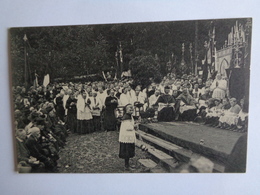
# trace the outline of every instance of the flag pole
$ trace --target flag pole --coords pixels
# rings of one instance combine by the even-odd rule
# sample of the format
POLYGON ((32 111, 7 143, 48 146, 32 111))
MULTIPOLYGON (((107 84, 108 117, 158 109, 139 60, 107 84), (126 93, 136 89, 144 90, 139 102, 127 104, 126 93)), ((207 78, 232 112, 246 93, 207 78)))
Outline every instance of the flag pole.
POLYGON ((194 47, 195 51, 195 63, 194 74, 197 75, 197 70, 198 56, 198 22, 196 19, 195 24, 195 49, 194 47))
POLYGON ((122 75, 123 71, 123 58, 122 49, 121 40, 119 43, 119 48, 120 62, 120 75, 122 75))
POLYGON ((26 43, 27 39, 28 40, 26 35, 25 33, 23 38, 24 42, 24 84, 26 89, 28 84, 27 77, 27 73, 28 75, 27 70, 27 56, 26 43))
POLYGON ((192 44, 191 42, 189 46, 190 52, 190 57, 191 67, 191 71, 190 69, 189 73, 194 73, 194 68, 193 61, 192 48, 192 44))

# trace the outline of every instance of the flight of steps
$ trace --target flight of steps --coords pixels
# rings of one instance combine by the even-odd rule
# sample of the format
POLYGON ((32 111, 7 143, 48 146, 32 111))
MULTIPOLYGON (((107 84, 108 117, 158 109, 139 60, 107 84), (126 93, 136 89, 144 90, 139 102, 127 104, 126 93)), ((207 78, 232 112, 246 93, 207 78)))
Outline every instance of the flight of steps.
MULTIPOLYGON (((201 156, 200 155, 192 152, 191 150, 185 149, 172 143, 159 138, 143 131, 139 130, 136 133, 137 138, 136 145, 137 147, 141 148, 145 147, 148 153, 151 157, 150 159, 139 159, 139 163, 146 167, 150 171, 148 172, 157 173, 172 173, 176 172, 176 168, 179 163, 184 162, 188 162, 192 158, 198 158, 201 156)), ((224 166, 217 163, 210 159, 214 164, 214 167, 213 172, 224 172, 224 166)))

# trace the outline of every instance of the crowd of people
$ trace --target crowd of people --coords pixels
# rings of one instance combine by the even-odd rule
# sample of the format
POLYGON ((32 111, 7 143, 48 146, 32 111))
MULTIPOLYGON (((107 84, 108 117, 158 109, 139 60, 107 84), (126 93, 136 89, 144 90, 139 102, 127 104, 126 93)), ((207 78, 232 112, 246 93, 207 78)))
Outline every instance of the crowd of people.
POLYGON ((193 121, 220 128, 236 131, 243 132, 247 131, 248 106, 244 99, 239 100, 229 96, 228 92, 227 79, 218 74, 215 79, 209 79, 204 82, 199 76, 189 75, 183 75, 180 79, 173 74, 169 74, 163 78, 161 83, 152 83, 147 87, 140 85, 135 85, 133 79, 129 78, 107 82, 101 81, 78 83, 74 82, 49 84, 45 87, 41 86, 27 88, 20 86, 13 87, 14 113, 16 134, 18 163, 22 166, 30 166, 34 172, 53 172, 57 171, 57 161, 59 158, 59 150, 65 146, 67 137, 69 133, 88 134, 97 131, 112 131, 119 130, 122 119, 127 105, 133 105, 133 119, 140 122, 143 119, 149 119, 152 121, 193 121))

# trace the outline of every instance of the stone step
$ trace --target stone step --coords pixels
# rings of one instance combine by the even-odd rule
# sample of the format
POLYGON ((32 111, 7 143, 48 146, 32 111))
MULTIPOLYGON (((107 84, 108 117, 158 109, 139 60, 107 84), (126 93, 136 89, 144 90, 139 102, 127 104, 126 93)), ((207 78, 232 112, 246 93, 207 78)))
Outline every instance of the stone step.
MULTIPOLYGON (((192 150, 185 149, 179 146, 172 143, 159 138, 148 133, 143 132, 143 131, 140 130, 136 132, 137 136, 140 140, 144 141, 147 143, 151 144, 157 148, 167 152, 169 154, 167 158, 169 157, 169 155, 173 156, 180 161, 188 162, 192 157, 197 158, 200 156, 200 155, 191 151, 192 150)), ((224 166, 211 160, 214 164, 214 172, 224 172, 224 166)), ((171 165, 171 167, 174 167, 174 165, 171 165)))
POLYGON ((167 141, 175 144, 191 151, 214 161, 222 165, 226 164, 234 146, 242 134, 237 132, 223 130, 223 129, 212 127, 206 125, 177 121, 179 122, 169 122, 147 123, 143 123, 139 125, 139 129, 145 132, 167 141))
POLYGON ((140 146, 145 145, 147 149, 147 152, 151 155, 151 159, 155 161, 158 165, 159 166, 160 166, 166 170, 166 172, 173 172, 174 168, 178 165, 177 160, 171 156, 163 152, 148 144, 143 142, 144 141, 136 140, 136 144, 138 147, 142 147, 140 146))
POLYGON ((150 173, 168 173, 165 169, 158 165, 155 167, 150 169, 150 173))
POLYGON ((153 160, 149 159, 139 159, 138 162, 147 168, 151 168, 149 169, 156 167, 157 166, 157 162, 156 164, 153 160))

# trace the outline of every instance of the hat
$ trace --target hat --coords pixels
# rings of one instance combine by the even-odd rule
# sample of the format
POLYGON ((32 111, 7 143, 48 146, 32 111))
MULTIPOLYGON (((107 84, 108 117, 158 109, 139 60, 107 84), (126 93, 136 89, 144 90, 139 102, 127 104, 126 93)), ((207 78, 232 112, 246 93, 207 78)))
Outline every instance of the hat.
POLYGON ((46 109, 41 109, 41 111, 43 114, 47 114, 46 109))
POLYGON ((45 108, 46 113, 48 113, 52 111, 53 109, 53 107, 51 106, 47 106, 46 110, 45 108))
POLYGON ((95 94, 93 93, 97 94, 97 91, 96 90, 92 90, 92 94, 95 94))
POLYGON ((155 92, 159 92, 160 94, 161 91, 158 87, 157 89, 156 87, 155 92))
POLYGON ((68 86, 64 85, 66 86, 62 86, 63 90, 66 90, 64 91, 68 90, 68 86))
POLYGON ((221 100, 219 98, 215 98, 214 102, 215 101, 216 101, 220 102, 221 100))
POLYGON ((33 112, 29 115, 28 120, 33 121, 40 115, 36 112, 33 112))
POLYGON ((17 117, 21 115, 23 113, 21 111, 17 109, 16 111, 15 109, 14 115, 17 117))
POLYGON ((39 103, 43 103, 44 101, 44 99, 43 98, 39 98, 38 101, 39 103))
POLYGON ((37 125, 45 125, 45 118, 44 118, 40 116, 36 118, 35 121, 37 125))
POLYGON ((230 100, 236 102, 237 101, 236 98, 230 98, 230 100))
POLYGON ((31 134, 36 132, 40 132, 40 129, 37 127, 33 127, 28 130, 28 134, 31 134))
POLYGON ((170 89, 170 87, 168 85, 163 88, 165 89, 170 89))
POLYGON ((136 90, 141 90, 141 89, 140 85, 137 85, 135 89, 136 90))

